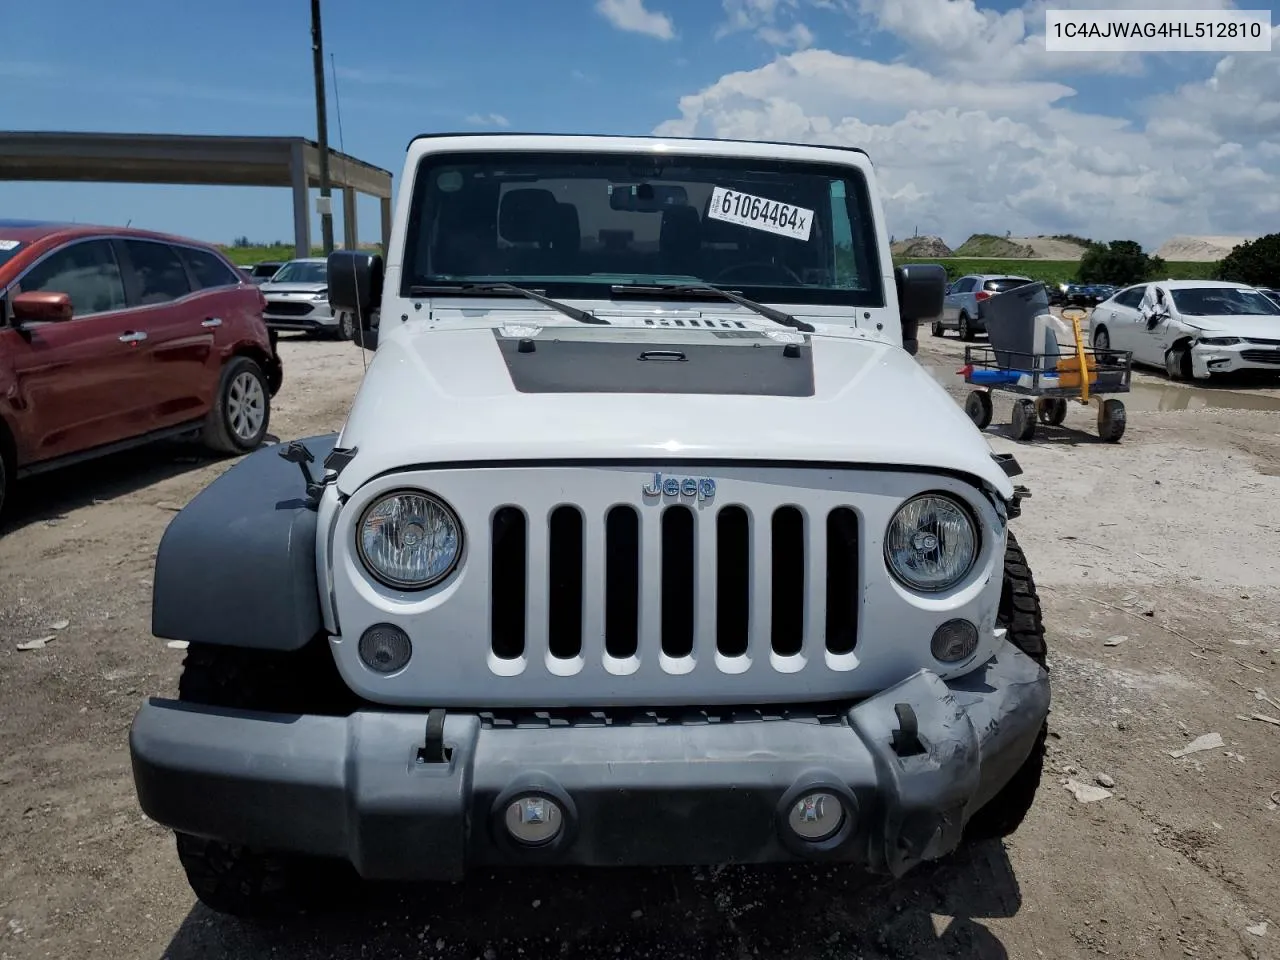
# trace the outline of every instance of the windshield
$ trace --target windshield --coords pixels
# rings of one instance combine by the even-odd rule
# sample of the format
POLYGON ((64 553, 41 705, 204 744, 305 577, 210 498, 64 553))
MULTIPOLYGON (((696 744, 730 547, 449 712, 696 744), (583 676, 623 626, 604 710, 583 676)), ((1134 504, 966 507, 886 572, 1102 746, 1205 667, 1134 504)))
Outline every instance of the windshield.
POLYGON ((256 264, 252 269, 252 275, 259 277, 271 277, 279 270, 281 265, 277 263, 256 264))
POLYGON ((1003 292, 1034 282, 1026 278, 1017 278, 1010 277, 988 280, 984 285, 985 290, 993 292, 1003 292))
POLYGON ((421 163, 414 186, 401 293, 434 283, 502 281, 535 287, 553 297, 609 298, 611 285, 704 282, 743 291, 750 298, 775 302, 879 306, 884 304, 874 220, 865 179, 853 168, 782 161, 616 154, 485 153, 428 157, 421 163))
POLYGON ((327 262, 291 261, 280 268, 271 278, 273 283, 327 283, 327 262))
POLYGON ((1205 287, 1177 289, 1170 291, 1178 312, 1187 316, 1222 316, 1255 315, 1280 316, 1280 306, 1256 290, 1249 289, 1205 287))

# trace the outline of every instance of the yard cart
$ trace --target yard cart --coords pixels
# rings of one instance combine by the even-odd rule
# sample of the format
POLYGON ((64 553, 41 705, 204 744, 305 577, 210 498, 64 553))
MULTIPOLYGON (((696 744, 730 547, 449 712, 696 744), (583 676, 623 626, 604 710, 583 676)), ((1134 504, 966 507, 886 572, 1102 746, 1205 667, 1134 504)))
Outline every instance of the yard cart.
POLYGON ((1045 317, 1049 312, 1048 296, 1043 284, 1037 283, 1013 289, 990 298, 984 305, 989 343, 965 347, 965 366, 959 371, 973 388, 966 400, 965 412, 981 430, 991 423, 993 390, 1016 394, 1011 421, 1013 438, 1021 442, 1034 439, 1038 423, 1057 426, 1064 421, 1069 401, 1097 405, 1098 434, 1104 442, 1118 442, 1127 425, 1123 402, 1107 395, 1128 393, 1131 384, 1132 354, 1126 351, 1098 351, 1087 345, 1080 325, 1087 312, 1077 308, 1063 309, 1063 319, 1072 326, 1073 342, 1061 343, 1045 317))

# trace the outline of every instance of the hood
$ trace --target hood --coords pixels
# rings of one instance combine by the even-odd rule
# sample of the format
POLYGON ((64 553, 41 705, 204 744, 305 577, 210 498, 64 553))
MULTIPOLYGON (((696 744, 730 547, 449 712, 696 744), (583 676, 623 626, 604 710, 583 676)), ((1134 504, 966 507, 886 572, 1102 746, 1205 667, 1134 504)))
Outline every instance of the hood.
POLYGON ((1280 316, 1253 315, 1191 316, 1180 315, 1181 322, 1210 336, 1230 336, 1261 339, 1280 340, 1280 316))
POLYGON ((277 294, 314 294, 328 289, 328 282, 290 282, 278 283, 264 282, 260 287, 264 295, 277 294))
POLYGON ((941 384, 900 347, 859 335, 804 337, 780 330, 689 331, 569 325, 522 328, 481 326, 458 329, 396 329, 375 351, 338 443, 358 451, 339 476, 338 489, 347 494, 381 473, 411 465, 451 462, 574 459, 799 461, 915 467, 957 471, 981 478, 1007 498, 1014 490, 984 438, 941 384))

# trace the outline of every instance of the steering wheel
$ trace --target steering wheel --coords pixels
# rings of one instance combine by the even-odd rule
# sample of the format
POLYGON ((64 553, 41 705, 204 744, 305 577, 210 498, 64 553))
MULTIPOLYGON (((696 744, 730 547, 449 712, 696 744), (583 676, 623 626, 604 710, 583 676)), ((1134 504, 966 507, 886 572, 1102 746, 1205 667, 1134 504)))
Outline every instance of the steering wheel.
POLYGON ((712 283, 724 282, 726 276, 751 269, 756 270, 774 271, 775 275, 784 275, 798 285, 804 285, 803 280, 787 266, 769 261, 753 261, 745 263, 735 264, 722 270, 712 279, 712 283))

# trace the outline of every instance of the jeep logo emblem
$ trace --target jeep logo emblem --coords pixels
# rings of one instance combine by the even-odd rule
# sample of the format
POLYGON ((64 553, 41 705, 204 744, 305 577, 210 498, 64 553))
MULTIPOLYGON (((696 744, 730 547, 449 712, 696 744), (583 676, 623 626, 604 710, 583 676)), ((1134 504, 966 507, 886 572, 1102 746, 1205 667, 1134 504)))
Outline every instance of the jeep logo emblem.
POLYGON ((642 494, 646 497, 658 497, 662 496, 695 498, 700 501, 715 497, 716 485, 714 479, 707 477, 688 477, 666 476, 660 473, 654 473, 652 478, 642 489, 642 494))

